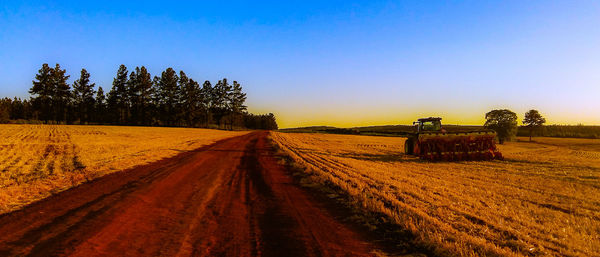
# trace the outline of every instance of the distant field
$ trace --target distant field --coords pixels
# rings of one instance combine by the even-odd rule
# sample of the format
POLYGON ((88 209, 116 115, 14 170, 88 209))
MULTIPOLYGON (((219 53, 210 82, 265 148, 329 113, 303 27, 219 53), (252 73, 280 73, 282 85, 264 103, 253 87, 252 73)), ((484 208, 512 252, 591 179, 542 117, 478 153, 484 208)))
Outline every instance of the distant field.
POLYGON ((507 160, 501 161, 430 163, 402 154, 404 139, 399 137, 372 137, 344 135, 287 133, 273 132, 272 139, 298 164, 306 168, 312 179, 320 183, 333 184, 350 196, 355 207, 365 210, 380 213, 416 236, 417 242, 443 255, 479 256, 483 255, 522 256, 554 255, 573 256, 600 256, 600 139, 586 139, 535 138, 536 142, 510 142, 499 147, 507 160))
POLYGON ((104 126, 48 125, 0 125, 0 213, 11 211, 31 202, 48 196, 54 192, 60 191, 97 177, 114 172, 175 155, 180 152, 195 149, 225 138, 243 134, 248 132, 233 132, 203 129, 173 128, 104 126))
MULTIPOLYGON (((414 127, 406 125, 388 125, 386 126, 372 126, 366 127, 340 128, 325 126, 319 126, 295 128, 283 129, 279 130, 280 132, 295 133, 317 133, 340 134, 357 134, 364 135, 387 136, 402 136, 409 132, 414 131, 414 127)), ((568 125, 547 125, 535 130, 534 136, 569 138, 579 138, 600 139, 600 126, 568 125)), ((450 132, 456 131, 475 130, 483 129, 483 126, 451 125, 443 125, 444 129, 450 132)), ((517 136, 529 137, 529 128, 520 126, 518 130, 517 136)))

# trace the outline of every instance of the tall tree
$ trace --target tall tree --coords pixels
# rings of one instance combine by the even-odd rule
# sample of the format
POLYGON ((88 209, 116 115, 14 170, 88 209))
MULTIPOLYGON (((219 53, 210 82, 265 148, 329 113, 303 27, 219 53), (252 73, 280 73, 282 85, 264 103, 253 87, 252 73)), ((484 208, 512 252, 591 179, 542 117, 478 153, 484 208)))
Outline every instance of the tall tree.
POLYGON ((182 117, 185 121, 187 126, 191 127, 195 126, 197 122, 199 117, 203 114, 202 106, 201 91, 200 87, 198 83, 192 79, 189 79, 182 70, 179 77, 181 96, 180 104, 181 102, 182 117))
POLYGON ((215 117, 216 121, 221 125, 226 125, 226 119, 228 112, 228 96, 231 90, 231 86, 228 82, 226 78, 217 82, 213 88, 212 93, 212 112, 215 117))
POLYGON ((136 100, 133 104, 136 106, 137 124, 144 125, 151 125, 152 94, 153 84, 152 80, 151 75, 143 65, 141 68, 136 68, 136 100))
POLYGON ((36 75, 34 81, 32 81, 33 85, 29 91, 32 96, 31 100, 34 111, 35 118, 42 120, 46 123, 50 120, 54 118, 53 113, 52 96, 54 95, 54 86, 53 79, 52 70, 47 63, 44 63, 36 75))
POLYGON ((179 104, 179 98, 178 77, 175 71, 171 68, 167 68, 166 70, 162 72, 161 76, 158 83, 158 87, 160 98, 159 107, 161 115, 160 116, 160 120, 164 122, 166 126, 171 126, 175 125, 176 118, 177 112, 177 108, 179 104))
POLYGON ((246 95, 247 94, 243 93, 242 87, 237 81, 233 81, 233 86, 228 96, 228 108, 230 112, 230 129, 233 130, 234 122, 239 115, 248 108, 244 104, 246 100, 246 95))
POLYGON ((202 88, 200 94, 201 100, 200 100, 202 104, 201 105, 204 112, 203 118, 205 123, 205 126, 208 127, 211 120, 212 119, 211 114, 212 100, 213 92, 213 88, 210 81, 207 80, 203 83, 202 88))
POLYGON ((73 102, 75 110, 74 112, 75 116, 81 123, 85 123, 89 122, 94 112, 94 95, 96 92, 94 91, 95 83, 90 83, 90 75, 85 68, 81 70, 80 78, 73 83, 73 102))
POLYGON ((97 91, 96 97, 95 100, 95 114, 94 121, 102 124, 107 122, 106 117, 107 117, 106 113, 107 109, 106 97, 104 93, 103 87, 99 87, 97 91))
POLYGON ((138 83, 138 75, 139 67, 135 67, 137 68, 129 73, 129 79, 126 86, 126 99, 128 100, 126 104, 128 107, 128 118, 127 124, 138 124, 139 120, 138 113, 138 106, 137 104, 139 100, 138 83))
POLYGON ((113 86, 108 95, 108 108, 111 113, 111 117, 114 122, 118 124, 125 124, 128 122, 129 108, 128 90, 127 86, 128 78, 128 73, 127 69, 125 65, 120 65, 116 76, 113 81, 113 86))
POLYGON ((70 76, 66 74, 66 70, 61 68, 59 64, 56 64, 54 69, 51 70, 52 77, 52 81, 54 90, 52 98, 52 101, 55 108, 55 120, 58 122, 67 121, 68 113, 71 101, 71 96, 70 85, 66 82, 70 76))
POLYGON ((516 135, 517 129, 517 114, 507 109, 502 109, 498 110, 493 110, 485 114, 486 121, 484 127, 496 131, 500 144, 503 144, 505 140, 511 140, 516 135))
POLYGON ((523 120, 523 124, 525 124, 529 129, 529 140, 531 143, 532 139, 533 131, 535 129, 541 128, 546 121, 542 116, 537 110, 532 109, 525 113, 525 116, 523 120))

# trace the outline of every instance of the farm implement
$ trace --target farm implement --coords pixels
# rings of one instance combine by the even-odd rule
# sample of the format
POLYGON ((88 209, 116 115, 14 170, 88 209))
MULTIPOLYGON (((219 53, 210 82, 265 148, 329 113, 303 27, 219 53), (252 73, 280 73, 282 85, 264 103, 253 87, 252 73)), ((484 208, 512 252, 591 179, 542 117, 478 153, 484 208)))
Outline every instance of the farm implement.
POLYGON ((443 129, 441 125, 441 118, 429 117, 431 118, 422 118, 412 124, 416 127, 416 132, 406 134, 408 137, 405 143, 405 153, 417 156, 424 160, 436 161, 438 160, 449 161, 472 160, 482 160, 503 159, 502 155, 496 147, 495 142, 496 132, 489 130, 457 132, 448 132, 443 129))

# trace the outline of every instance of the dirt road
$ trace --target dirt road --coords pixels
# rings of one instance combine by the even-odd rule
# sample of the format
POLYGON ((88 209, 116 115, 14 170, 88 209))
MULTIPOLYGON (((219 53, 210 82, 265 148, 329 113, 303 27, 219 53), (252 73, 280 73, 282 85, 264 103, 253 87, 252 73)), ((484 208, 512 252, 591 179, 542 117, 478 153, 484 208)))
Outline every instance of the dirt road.
POLYGON ((267 142, 267 132, 257 132, 220 141, 214 144, 192 152, 186 152, 169 159, 106 176, 33 204, 19 211, 0 216, 0 256, 229 256, 359 256, 370 255, 373 245, 362 240, 360 235, 337 221, 308 193, 295 185, 285 171, 285 167, 277 162, 267 142))

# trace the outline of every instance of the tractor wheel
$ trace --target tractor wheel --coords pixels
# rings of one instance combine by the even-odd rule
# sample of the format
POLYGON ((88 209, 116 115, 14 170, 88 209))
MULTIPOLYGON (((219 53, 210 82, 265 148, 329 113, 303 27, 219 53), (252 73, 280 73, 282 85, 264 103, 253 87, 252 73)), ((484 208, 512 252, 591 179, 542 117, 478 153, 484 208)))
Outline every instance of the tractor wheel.
POLYGON ((407 138, 404 145, 405 147, 405 154, 409 155, 413 155, 414 153, 414 145, 415 143, 413 138, 407 138))

